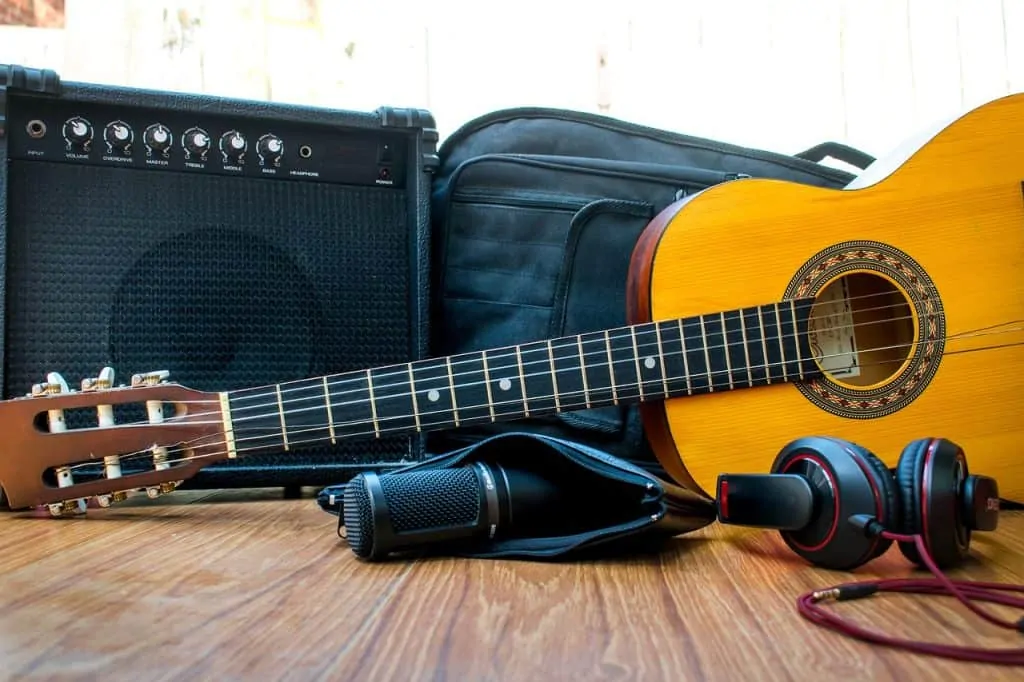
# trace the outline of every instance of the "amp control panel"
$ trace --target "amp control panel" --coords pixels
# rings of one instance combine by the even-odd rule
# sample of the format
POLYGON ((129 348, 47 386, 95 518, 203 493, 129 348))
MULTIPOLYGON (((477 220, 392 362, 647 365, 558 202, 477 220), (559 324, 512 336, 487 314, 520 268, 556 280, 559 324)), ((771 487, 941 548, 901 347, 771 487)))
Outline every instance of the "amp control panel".
POLYGON ((283 122, 268 122, 256 116, 244 117, 104 105, 26 97, 21 103, 39 102, 37 107, 21 106, 13 109, 8 124, 10 157, 20 159, 265 178, 399 188, 405 187, 410 142, 407 136, 390 131, 283 122))

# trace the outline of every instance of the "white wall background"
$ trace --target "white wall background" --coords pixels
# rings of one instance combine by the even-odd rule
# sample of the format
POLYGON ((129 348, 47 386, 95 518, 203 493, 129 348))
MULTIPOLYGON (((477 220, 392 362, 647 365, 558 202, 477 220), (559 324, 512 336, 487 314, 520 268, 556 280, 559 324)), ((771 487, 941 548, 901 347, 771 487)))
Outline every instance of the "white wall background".
POLYGON ((382 104, 426 107, 435 113, 443 136, 474 116, 507 106, 542 105, 601 112, 640 123, 785 152, 795 152, 827 139, 840 140, 880 155, 923 126, 1007 93, 1024 91, 1024 0, 548 0, 482 1, 458 0, 167 0, 67 0, 64 31, 0 27, 0 61, 52 67, 65 78, 367 110, 382 104))

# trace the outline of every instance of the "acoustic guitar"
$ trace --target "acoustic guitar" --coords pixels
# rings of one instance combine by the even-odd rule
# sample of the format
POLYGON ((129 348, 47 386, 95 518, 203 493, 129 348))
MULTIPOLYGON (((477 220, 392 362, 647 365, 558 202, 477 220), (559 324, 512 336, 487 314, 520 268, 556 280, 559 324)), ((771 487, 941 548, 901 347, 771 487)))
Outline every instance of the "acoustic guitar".
POLYGON ((664 469, 682 485, 712 496, 719 473, 766 471, 780 445, 802 435, 827 434, 859 442, 893 466, 904 443, 935 434, 963 445, 975 470, 997 478, 1005 498, 1024 501, 1024 120, 1024 94, 989 102, 944 126, 900 162, 848 189, 831 190, 765 179, 741 179, 718 185, 668 207, 651 222, 636 245, 629 276, 629 326, 390 366, 216 393, 176 385, 162 372, 135 375, 128 386, 116 386, 110 368, 72 390, 56 372, 24 396, 0 403, 0 480, 12 509, 46 505, 54 515, 82 511, 91 497, 102 507, 137 493, 155 496, 171 490, 205 466, 268 449, 291 450, 317 442, 439 429, 631 402, 640 403, 647 434, 664 469), (75 476, 102 461, 102 477, 75 476), (139 417, 125 418, 132 403, 139 417))

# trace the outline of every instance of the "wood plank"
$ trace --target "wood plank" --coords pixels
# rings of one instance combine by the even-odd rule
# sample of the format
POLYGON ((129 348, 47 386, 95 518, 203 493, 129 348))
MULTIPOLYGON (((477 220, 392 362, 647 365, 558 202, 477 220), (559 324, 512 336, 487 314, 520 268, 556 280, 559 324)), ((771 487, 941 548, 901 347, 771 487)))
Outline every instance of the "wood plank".
MULTIPOLYGON (((440 559, 370 564, 357 561, 335 533, 334 520, 309 499, 281 500, 271 491, 215 493, 183 492, 159 500, 94 511, 84 520, 59 521, 16 514, 0 515, 0 679, 371 679, 375 680, 548 679, 803 679, 817 675, 874 680, 967 678, 1012 679, 1014 671, 906 655, 874 648, 812 627, 794 611, 797 594, 855 577, 811 568, 788 552, 774 533, 715 526, 677 539, 658 555, 560 563, 440 559)), ((953 600, 886 595, 838 606, 859 620, 898 634, 1000 647, 1018 643, 967 613, 953 600)), ((954 574, 978 580, 1024 580, 1024 512, 1006 513, 999 532, 975 537, 976 559, 954 574)), ((860 577, 914 573, 895 549, 860 572, 860 577)))

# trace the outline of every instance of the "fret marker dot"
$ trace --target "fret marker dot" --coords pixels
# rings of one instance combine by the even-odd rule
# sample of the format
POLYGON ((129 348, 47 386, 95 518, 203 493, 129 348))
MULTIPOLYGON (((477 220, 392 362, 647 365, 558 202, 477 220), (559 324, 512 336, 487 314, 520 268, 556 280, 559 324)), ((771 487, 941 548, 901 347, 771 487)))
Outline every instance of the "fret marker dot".
POLYGON ((510 390, 511 386, 511 381, 507 378, 502 378, 499 382, 499 386, 502 391, 506 391, 510 390))
POLYGON ((427 397, 430 402, 435 402, 439 400, 440 394, 436 389, 432 389, 427 392, 427 397))
POLYGON ((648 369, 652 369, 655 367, 656 363, 655 359, 652 357, 648 357, 644 359, 644 366, 648 369))

